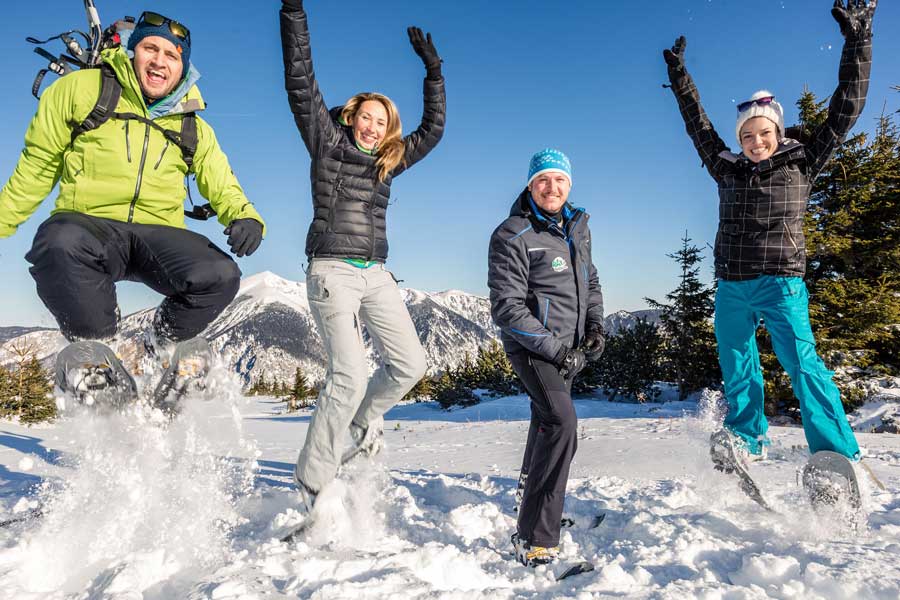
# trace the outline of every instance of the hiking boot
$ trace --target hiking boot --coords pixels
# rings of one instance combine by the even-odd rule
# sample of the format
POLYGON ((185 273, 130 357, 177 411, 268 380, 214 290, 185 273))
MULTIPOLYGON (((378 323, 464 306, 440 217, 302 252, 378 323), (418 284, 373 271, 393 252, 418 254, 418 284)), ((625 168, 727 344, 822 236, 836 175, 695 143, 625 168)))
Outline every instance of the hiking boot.
POLYGON ((384 448, 384 440, 382 427, 372 426, 364 428, 354 423, 350 424, 349 431, 351 442, 349 446, 342 455, 341 463, 345 464, 357 456, 365 456, 372 457, 378 454, 384 448))
POLYGON ((525 566, 530 567, 549 564, 553 562, 558 558, 559 552, 559 546, 550 547, 532 546, 528 541, 521 538, 518 533, 514 533, 511 537, 511 542, 514 548, 516 559, 525 566))
POLYGON ((765 460, 767 456, 767 447, 761 443, 761 452, 757 454, 751 453, 744 440, 723 427, 710 436, 710 456, 715 469, 727 473, 731 473, 738 469, 746 471, 750 463, 765 460))
POLYGON ((164 369, 162 376, 153 394, 153 405, 171 414, 177 412, 178 402, 186 393, 193 391, 200 391, 206 389, 206 379, 212 363, 212 351, 206 339, 201 337, 196 337, 179 342, 175 345, 170 358, 164 369))

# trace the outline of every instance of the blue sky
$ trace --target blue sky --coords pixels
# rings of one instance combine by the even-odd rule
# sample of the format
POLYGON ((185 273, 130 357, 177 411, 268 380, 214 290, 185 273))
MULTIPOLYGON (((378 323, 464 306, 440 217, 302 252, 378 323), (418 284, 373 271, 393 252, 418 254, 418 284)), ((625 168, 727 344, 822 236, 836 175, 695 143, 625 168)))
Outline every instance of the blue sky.
MULTIPOLYGON (((676 250, 686 229, 700 247, 713 243, 717 219, 715 185, 702 168, 686 134, 671 92, 660 87, 667 77, 660 51, 682 33, 688 38, 687 64, 699 86, 706 109, 724 140, 732 143, 736 103, 763 86, 775 92, 786 109, 788 123, 796 122, 795 101, 806 85, 822 98, 834 90, 842 40, 827 0, 693 0, 657 2, 589 2, 381 0, 306 1, 319 84, 329 105, 338 105, 360 90, 382 91, 396 101, 407 133, 420 119, 423 67, 409 44, 404 28, 413 24, 431 32, 444 63, 448 100, 447 128, 443 141, 424 161, 394 182, 389 213, 390 267, 406 286, 432 291, 453 288, 486 295, 486 253, 489 236, 523 186, 531 153, 547 146, 558 147, 570 156, 575 174, 571 201, 592 213, 593 251, 609 311, 644 309, 644 296, 660 299, 676 285, 677 269, 666 253, 676 250)), ((210 107, 205 113, 246 192, 268 222, 269 235, 255 255, 238 261, 245 275, 268 270, 290 279, 303 280, 304 241, 311 214, 308 158, 290 114, 283 89, 277 1, 170 1, 96 0, 103 22, 150 8, 184 22, 192 31, 192 60, 203 74, 199 85, 210 107)), ((47 36, 85 24, 81 0, 44 0, 40 3, 8 2, 0 26, 0 55, 6 57, 4 93, 0 97, 0 180, 5 181, 16 165, 26 127, 37 106, 29 88, 42 62, 23 38, 47 36)), ((55 191, 15 236, 0 241, 0 325, 56 325, 37 297, 24 258, 36 229, 52 208, 55 191)), ((900 84, 900 5, 885 0, 876 12, 873 73, 869 101, 856 130, 872 130, 879 113, 900 108, 900 95, 890 87, 900 84)), ((136 284, 119 284, 119 302, 125 313, 156 304, 160 297, 136 284)), ((191 227, 224 246, 220 225, 190 223, 191 227)), ((711 280, 710 250, 703 274, 711 280)))

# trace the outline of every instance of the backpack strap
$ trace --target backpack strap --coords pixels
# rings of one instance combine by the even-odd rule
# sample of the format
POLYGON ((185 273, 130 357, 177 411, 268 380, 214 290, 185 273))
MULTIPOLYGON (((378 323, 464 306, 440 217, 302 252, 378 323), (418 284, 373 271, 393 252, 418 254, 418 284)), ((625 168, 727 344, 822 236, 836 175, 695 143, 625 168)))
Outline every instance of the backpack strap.
POLYGON ((115 110, 122 93, 122 88, 112 68, 105 63, 100 66, 101 74, 101 87, 97 102, 86 118, 79 124, 73 127, 71 138, 72 143, 81 134, 98 128, 115 115, 115 110))
POLYGON ((198 142, 197 118, 194 112, 184 113, 182 120, 182 124, 180 138, 178 145, 182 152, 183 160, 187 165, 189 173, 192 169, 194 156, 197 150, 198 142))

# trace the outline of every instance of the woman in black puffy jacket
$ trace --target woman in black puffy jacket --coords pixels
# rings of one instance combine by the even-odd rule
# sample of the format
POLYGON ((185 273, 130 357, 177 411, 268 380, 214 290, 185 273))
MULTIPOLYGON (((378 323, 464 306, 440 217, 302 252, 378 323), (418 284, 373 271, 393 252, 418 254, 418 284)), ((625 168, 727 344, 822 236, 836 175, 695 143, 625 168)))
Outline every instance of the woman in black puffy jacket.
POLYGON ((290 107, 311 159, 313 218, 307 234, 306 253, 311 263, 307 275, 307 296, 327 353, 327 371, 294 476, 308 510, 322 487, 333 479, 340 464, 360 454, 374 454, 382 447, 382 415, 407 393, 426 372, 425 355, 393 275, 384 266, 387 256, 386 215, 392 179, 420 160, 438 144, 443 132, 446 106, 441 61, 430 37, 414 26, 408 29, 410 42, 426 67, 423 120, 415 131, 403 138, 397 108, 389 98, 377 93, 360 93, 341 106, 328 111, 314 76, 306 17, 301 0, 282 0, 281 25, 286 87, 290 107), (360 325, 364 323, 384 364, 370 377, 360 325))

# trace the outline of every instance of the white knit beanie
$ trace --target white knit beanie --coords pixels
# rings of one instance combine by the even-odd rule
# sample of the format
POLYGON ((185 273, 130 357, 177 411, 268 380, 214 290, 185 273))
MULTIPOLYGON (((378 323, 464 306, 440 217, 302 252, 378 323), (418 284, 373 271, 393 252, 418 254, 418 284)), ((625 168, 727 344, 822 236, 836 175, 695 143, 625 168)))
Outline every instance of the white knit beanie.
MULTIPOLYGON (((754 117, 765 117, 771 121, 776 125, 778 131, 779 139, 784 138, 784 121, 783 108, 778 102, 773 99, 770 103, 764 104, 753 103, 746 109, 738 114, 736 128, 736 135, 740 144, 741 138, 740 134, 741 129, 745 122, 754 117)), ((774 99, 774 94, 766 90, 759 90, 752 95, 748 101, 751 102, 762 98, 773 97, 774 99)))

